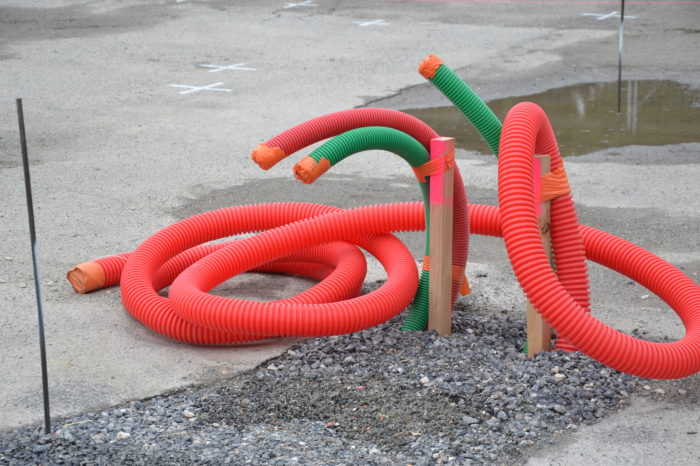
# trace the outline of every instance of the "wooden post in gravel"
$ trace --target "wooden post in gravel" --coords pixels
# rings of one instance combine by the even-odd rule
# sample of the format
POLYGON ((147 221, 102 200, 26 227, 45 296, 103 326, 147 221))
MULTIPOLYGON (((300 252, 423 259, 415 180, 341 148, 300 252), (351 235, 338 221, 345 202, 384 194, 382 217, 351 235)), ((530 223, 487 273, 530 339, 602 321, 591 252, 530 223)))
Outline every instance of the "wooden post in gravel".
MULTIPOLYGON (((551 262, 550 214, 550 201, 540 202, 541 196, 541 177, 550 172, 550 155, 535 155, 534 160, 533 168, 535 184, 535 200, 537 208, 538 223, 545 251, 548 253, 548 257, 551 262)), ((528 301, 527 312, 527 341, 528 357, 532 357, 536 354, 543 351, 551 351, 551 328, 549 324, 537 311, 533 304, 528 301)))
POLYGON ((431 162, 442 159, 444 164, 444 170, 440 170, 430 177, 430 255, 429 304, 429 315, 428 330, 436 330, 439 335, 451 335, 451 309, 453 222, 454 138, 439 137, 431 140, 430 149, 430 158, 431 162))

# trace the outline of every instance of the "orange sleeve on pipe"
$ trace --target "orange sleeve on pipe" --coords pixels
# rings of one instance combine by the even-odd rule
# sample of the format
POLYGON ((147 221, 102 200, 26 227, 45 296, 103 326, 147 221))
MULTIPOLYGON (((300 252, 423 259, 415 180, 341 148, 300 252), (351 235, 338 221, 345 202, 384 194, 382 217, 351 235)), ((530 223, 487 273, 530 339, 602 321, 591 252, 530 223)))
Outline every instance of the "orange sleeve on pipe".
POLYGON ((430 176, 442 173, 448 168, 454 167, 454 152, 449 152, 443 157, 429 161, 418 167, 413 167, 413 170, 416 177, 420 182, 426 182, 426 178, 430 176))
POLYGON ((311 184, 322 175, 331 167, 330 163, 327 159, 323 158, 317 163, 312 157, 307 156, 295 165, 294 170, 294 176, 305 184, 311 184))
POLYGON ((462 279, 460 290, 459 292, 461 296, 466 296, 470 294, 472 290, 468 281, 466 274, 463 273, 463 269, 460 272, 462 279))
POLYGON ((251 152, 251 159, 257 163, 263 170, 268 170, 280 161, 284 159, 287 155, 280 147, 270 147, 265 144, 260 144, 251 152))
POLYGON ((563 167, 556 169, 541 178, 541 202, 549 201, 566 194, 569 194, 571 191, 567 175, 563 167))
MULTIPOLYGON (((467 278, 463 268, 452 265, 452 281, 461 281, 460 295, 465 296, 471 293, 471 289, 467 278)), ((430 256, 424 256, 422 266, 422 270, 426 271, 430 270, 430 256)))
POLYGON ((102 288, 105 282, 105 277, 103 268, 95 261, 92 261, 80 264, 71 269, 67 274, 67 278, 77 293, 83 294, 102 288))
POLYGON ((443 63, 436 55, 430 54, 419 66, 418 71, 424 78, 428 79, 432 79, 435 75, 438 69, 443 63))

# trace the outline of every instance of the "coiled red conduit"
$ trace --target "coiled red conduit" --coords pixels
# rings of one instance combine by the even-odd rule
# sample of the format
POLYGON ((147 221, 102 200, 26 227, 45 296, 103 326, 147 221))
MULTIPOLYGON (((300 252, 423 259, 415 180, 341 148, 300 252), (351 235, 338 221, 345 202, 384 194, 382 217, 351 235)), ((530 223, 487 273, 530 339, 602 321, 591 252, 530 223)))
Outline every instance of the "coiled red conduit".
MULTIPOLYGON (((261 145, 266 151, 275 150, 279 158, 262 160, 257 157, 257 150, 253 152, 252 158, 264 169, 268 169, 284 158, 308 146, 320 141, 357 128, 372 126, 384 126, 399 130, 413 137, 430 152, 430 140, 440 136, 432 128, 417 118, 399 111, 377 108, 364 108, 340 111, 312 119, 297 125, 279 134, 261 145)), ((452 255, 453 266, 465 269, 468 251, 469 216, 466 191, 460 171, 455 165, 454 176, 454 203, 453 235, 454 241, 452 255)), ((462 283, 461 279, 452 281, 452 303, 454 304, 462 283)))
MULTIPOLYGON (((537 244, 522 245, 536 255, 537 269, 530 273, 517 269, 518 277, 525 276, 526 292, 554 327, 581 348, 586 354, 616 369, 638 376, 652 378, 678 378, 688 376, 700 371, 700 288, 675 267, 636 245, 591 227, 579 225, 587 258, 633 279, 657 295, 676 311, 686 327, 686 336, 675 343, 649 343, 616 332, 583 311, 557 281, 551 270, 543 248, 537 249, 537 244), (548 284, 536 283, 533 292, 532 278, 547 274, 547 267, 549 271, 548 284), (553 297, 541 295, 556 293, 553 297)), ((243 210, 249 211, 242 221, 250 220, 250 211, 275 209, 276 220, 245 227, 247 231, 282 222, 287 218, 321 215, 333 208, 310 205, 294 205, 297 214, 284 213, 291 205, 277 204, 272 207, 268 205, 236 207, 201 214, 168 227, 149 239, 147 248, 139 247, 135 252, 97 259, 106 272, 105 287, 118 283, 124 266, 134 254, 142 258, 132 262, 129 280, 122 281, 122 293, 129 296, 129 312, 154 331, 179 340, 200 344, 219 344, 248 341, 264 337, 243 333, 243 327, 249 326, 250 317, 244 317, 229 331, 215 330, 184 320, 170 301, 156 293, 186 266, 204 255, 207 249, 217 250, 224 246, 210 245, 186 249, 192 242, 209 240, 214 234, 203 234, 208 228, 221 227, 225 237, 232 229, 227 224, 243 210), (150 263, 149 269, 159 269, 156 273, 137 271, 144 261, 150 263), (184 243, 179 246, 186 252, 179 255, 173 252, 180 248, 166 247, 166 243, 184 243), (160 270, 157 264, 165 257, 164 265, 160 270), (140 289, 133 291, 134 281, 140 289), (174 259, 166 259, 171 253, 174 259)), ((498 237, 503 235, 501 213, 498 207, 470 203, 471 233, 498 237)), ((424 227, 422 202, 395 205, 395 215, 402 218, 401 224, 391 228, 419 229, 424 227)), ((270 332, 269 336, 289 335, 298 330, 309 333, 302 327, 315 317, 309 315, 300 323, 292 324, 278 335, 270 332)), ((417 282, 414 263, 406 250, 406 267, 410 261, 412 278, 403 289, 413 291, 411 287, 417 282)), ((297 257, 289 256, 290 261, 334 262, 317 258, 310 259, 302 249, 297 257)), ((289 273, 284 265, 270 265, 269 271, 289 273)), ((283 229, 266 239, 279 242, 283 229)), ((392 313, 384 311, 382 316, 373 316, 374 321, 392 313)), ((334 266, 325 264, 322 268, 327 272, 334 266)), ((527 185, 527 175, 523 172, 523 182, 527 185)), ((529 224, 525 214, 521 221, 529 224)), ((301 301, 299 294, 292 299, 301 301)), ((237 241, 231 248, 241 246, 237 241)), ((268 215, 257 213, 262 218, 268 215)), ((266 318, 277 318, 268 314, 266 318)))
MULTIPOLYGON (((229 343, 282 335, 323 335, 354 331, 380 322, 399 312, 409 303, 418 280, 411 254, 391 235, 356 237, 364 234, 424 228, 422 203, 409 203, 339 212, 335 208, 306 204, 280 204, 237 207, 201 214, 171 225, 145 241, 135 252, 96 260, 105 271, 105 287, 121 280, 123 301, 130 313, 153 330, 170 337, 194 343, 229 343), (252 303, 206 295, 207 290, 235 274, 256 266, 265 271, 303 274, 322 280, 315 289, 326 287, 329 294, 308 290, 308 296, 272 303, 252 303), (362 282, 350 270, 364 267, 354 247, 344 244, 324 246, 330 250, 301 249, 313 242, 352 237, 354 242, 377 254, 390 275, 386 285, 367 296, 323 304, 323 300, 342 300, 356 295, 362 282), (274 229, 233 244, 194 246, 221 237, 266 228, 274 229), (180 274, 171 287, 171 301, 155 292, 180 274), (266 262, 295 250, 299 252, 272 263, 266 262), (344 290, 333 292, 342 282, 347 284, 344 290), (180 273, 182 269, 206 255, 203 259, 180 273)), ((676 268, 642 248, 591 227, 576 224, 569 195, 553 201, 552 219, 563 226, 552 238, 573 252, 556 257, 558 277, 552 270, 541 242, 533 205, 532 153, 550 153, 555 170, 562 163, 546 116, 535 104, 520 104, 509 113, 504 126, 499 164, 499 194, 501 208, 470 203, 471 233, 498 236, 503 235, 515 272, 529 298, 559 333, 590 356, 611 367, 637 376, 653 378, 681 378, 700 371, 700 288, 676 268), (561 271, 567 262, 579 262, 581 243, 588 258, 630 277, 659 296, 677 312, 686 327, 686 336, 674 343, 655 343, 638 340, 611 329, 587 313, 587 288, 561 271)))
MULTIPOLYGON (((590 258, 629 276, 656 293, 676 311, 686 327, 686 336, 674 343, 654 343, 633 338, 603 324, 587 312, 587 303, 582 303, 583 285, 574 282, 568 286, 576 292, 568 291, 563 285, 564 277, 553 272, 542 244, 532 201, 534 190, 532 162, 535 153, 546 153, 552 156, 552 170, 562 166, 550 124, 541 108, 531 103, 520 103, 510 110, 504 122, 501 138, 498 172, 499 199, 503 236, 513 269, 525 293, 544 318, 561 334, 581 351, 604 364, 624 372, 644 377, 659 378, 675 378, 690 375, 700 370, 700 288, 676 269, 645 250, 606 233, 587 227, 579 227, 569 207, 570 195, 552 201, 552 240, 572 244, 577 242, 578 232, 582 233, 583 246, 590 258), (563 225, 555 238, 554 227, 557 223, 563 225)), ((570 255, 572 260, 578 260, 577 244, 570 255)), ((563 258, 556 256, 557 270, 563 258)))
MULTIPOLYGON (((402 311, 411 302, 418 281, 415 262, 403 244, 387 231, 420 230, 424 225, 422 211, 409 204, 373 206, 345 211, 327 206, 297 203, 233 207, 200 214, 166 227, 147 239, 128 257, 120 278, 123 305, 138 320, 153 330, 169 337, 194 343, 219 344, 246 341, 273 336, 320 336, 352 332, 381 323, 402 311), (338 267, 318 285, 326 289, 287 300, 272 302, 253 302, 208 295, 208 291, 228 278, 316 244, 345 238, 370 252, 384 265, 388 275, 387 282, 377 290, 367 295, 357 297, 364 275, 364 257, 361 266, 338 267), (236 234, 266 229, 259 234, 216 249, 181 272, 171 285, 167 299, 157 293, 182 267, 208 251, 191 248, 201 243, 236 234)), ((326 262, 326 271, 347 255, 363 255, 355 248, 332 249, 337 258, 326 258, 300 253, 303 261, 326 262)), ((124 259, 122 255, 99 260, 109 269, 117 269, 124 259)), ((278 263, 273 269, 296 273, 278 263)), ((301 258, 293 256, 287 260, 293 263, 301 258)))

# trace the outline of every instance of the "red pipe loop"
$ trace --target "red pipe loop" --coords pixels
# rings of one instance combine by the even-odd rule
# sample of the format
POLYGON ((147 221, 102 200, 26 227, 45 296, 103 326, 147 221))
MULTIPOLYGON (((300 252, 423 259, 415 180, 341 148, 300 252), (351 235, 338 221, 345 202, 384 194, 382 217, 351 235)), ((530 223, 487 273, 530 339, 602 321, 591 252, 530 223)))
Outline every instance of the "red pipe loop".
MULTIPOLYGON (((393 230, 418 230, 424 227, 422 212, 407 204, 375 206, 347 211, 313 204, 286 203, 235 207, 196 215, 165 228, 146 240, 129 256, 121 276, 122 300, 125 307, 135 318, 153 330, 172 338, 195 343, 220 344, 277 336, 319 336, 352 332, 378 324, 396 315, 410 303, 418 283, 415 261, 400 241, 392 235, 383 233, 393 230), (388 279, 380 288, 367 295, 357 297, 364 275, 364 262, 357 268, 359 250, 342 243, 324 253, 335 257, 323 257, 323 247, 316 254, 287 257, 287 262, 292 265, 301 259, 324 263, 334 269, 316 288, 290 299, 276 302, 253 302, 208 295, 207 291, 233 276, 320 243, 327 243, 338 239, 346 239, 375 255, 387 270, 388 279), (201 243, 232 235, 259 230, 264 232, 222 247, 208 246, 190 249, 201 243), (158 289, 172 279, 174 274, 178 275, 171 285, 168 299, 158 295, 158 289), (183 251, 202 258, 180 271, 193 257, 183 257, 183 251), (349 256, 353 257, 348 267, 339 266, 349 256)), ((290 271, 279 264, 275 270, 290 271)))
POLYGON ((504 122, 499 153, 499 198, 503 236, 514 271, 526 295, 542 315, 559 333, 581 351, 608 366, 637 376, 653 378, 680 378, 700 371, 700 288, 676 269, 643 249, 606 233, 578 225, 570 195, 560 197, 552 201, 552 241, 555 252, 557 275, 552 269, 541 241, 533 202, 534 190, 532 158, 535 153, 545 153, 551 155, 553 171, 563 165, 550 124, 541 108, 531 103, 520 103, 510 110, 504 122), (686 327, 686 335, 674 343, 654 343, 633 338, 607 326, 588 313, 587 287, 583 275, 578 272, 578 264, 587 250, 591 258, 636 280, 664 299, 677 313, 686 327), (565 251, 557 251, 559 245, 566 245, 565 251))
MULTIPOLYGON (((688 376, 700 371, 700 288, 679 270, 651 253, 622 239, 588 226, 578 224, 587 258, 633 279, 657 295, 676 311, 686 327, 686 337, 672 344, 649 343, 619 334, 584 312, 569 296, 550 270, 548 280, 553 282, 533 294, 530 274, 517 271, 519 277, 525 276, 526 291, 548 320, 554 313, 558 313, 557 328, 590 356, 634 375, 653 378, 678 378, 688 376), (556 292, 551 296, 545 294, 548 287, 556 292), (611 338, 623 340, 616 343, 611 338)), ((271 227, 284 220, 318 215, 333 210, 324 206, 281 204, 277 206, 293 209, 297 213, 287 212, 283 219, 268 206, 244 206, 206 213, 204 221, 182 221, 174 231, 168 227, 157 234, 158 240, 146 240, 151 245, 139 252, 140 259, 131 262, 131 253, 95 260, 104 267, 106 276, 122 276, 122 295, 129 300, 130 311, 136 318, 155 331, 176 339, 198 344, 220 344, 249 341, 263 337, 241 333, 238 328, 233 332, 214 330, 185 320, 177 314, 170 301, 155 293, 188 265, 206 254, 225 246, 205 245, 189 249, 169 260, 162 266, 154 265, 159 271, 153 276, 146 274, 139 276, 138 265, 158 252, 148 251, 191 236, 189 231, 194 223, 206 225, 212 222, 230 225, 232 218, 260 208, 269 210, 266 214, 258 213, 259 220, 242 230, 271 227), (130 262, 131 272, 125 275, 124 262, 130 262), (269 220, 275 214, 278 218, 269 220)), ((502 237, 501 213, 498 207, 470 203, 471 233, 502 237)), ((286 263, 302 263, 308 268, 327 261, 321 268, 328 273, 340 266, 327 259, 309 256, 303 250, 279 261, 263 265, 258 271, 287 272, 286 263)), ((402 225, 406 228, 424 228, 422 202, 399 205, 397 215, 412 219, 402 225)), ((283 334, 291 334, 312 316, 302 314, 298 323, 292 322, 283 334)), ((299 295, 287 301, 299 301, 299 295)), ((414 281, 406 286, 407 291, 413 286, 414 281)), ((545 256, 543 248, 538 254, 545 256)))
MULTIPOLYGON (((430 152, 430 141, 439 136, 432 128, 418 118, 399 111, 377 108, 361 108, 340 111, 315 118, 292 127, 260 145, 251 153, 251 158, 262 168, 266 170, 273 166, 284 158, 308 146, 320 141, 360 127, 377 126, 389 127, 404 132, 415 139, 430 152)), ((453 234, 454 242, 452 255, 454 267, 466 268, 469 240, 469 218, 466 189, 457 166, 454 175, 454 209, 453 234)), ((322 163, 315 165, 310 161, 295 165, 295 176, 307 184, 312 182, 326 171, 329 167, 322 163)), ((452 303, 454 304, 462 286, 462 280, 452 281, 452 303)))

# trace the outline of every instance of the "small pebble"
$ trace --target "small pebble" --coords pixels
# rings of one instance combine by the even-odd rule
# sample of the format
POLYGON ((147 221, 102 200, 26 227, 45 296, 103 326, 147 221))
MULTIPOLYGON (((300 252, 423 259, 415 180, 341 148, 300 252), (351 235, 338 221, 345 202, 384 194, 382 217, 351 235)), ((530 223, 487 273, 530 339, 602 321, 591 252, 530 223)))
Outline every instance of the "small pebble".
POLYGON ((126 439, 131 437, 131 434, 126 432, 120 431, 116 434, 116 439, 120 440, 122 439, 126 439))

